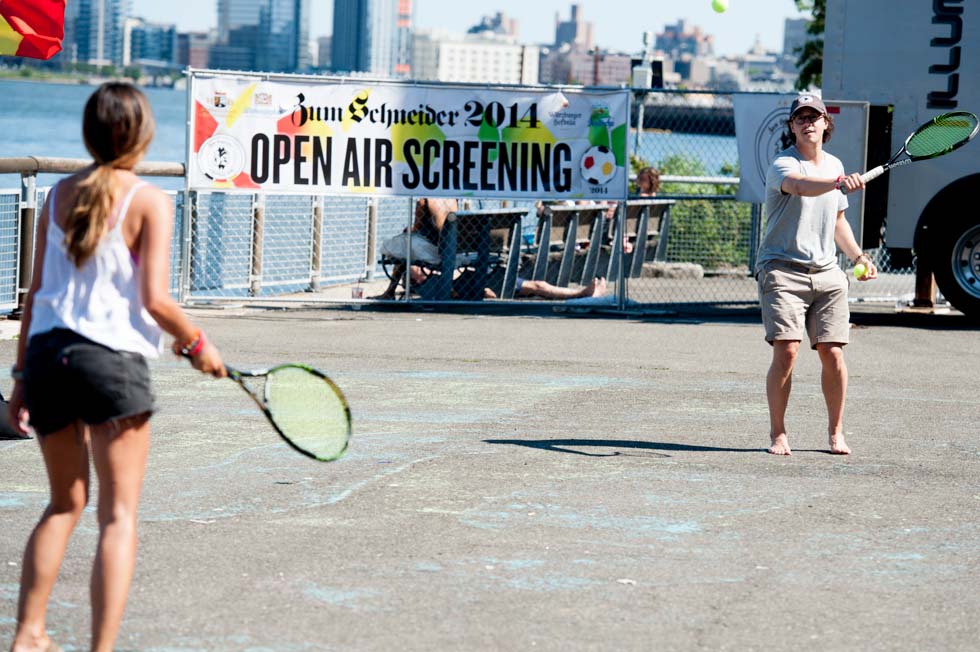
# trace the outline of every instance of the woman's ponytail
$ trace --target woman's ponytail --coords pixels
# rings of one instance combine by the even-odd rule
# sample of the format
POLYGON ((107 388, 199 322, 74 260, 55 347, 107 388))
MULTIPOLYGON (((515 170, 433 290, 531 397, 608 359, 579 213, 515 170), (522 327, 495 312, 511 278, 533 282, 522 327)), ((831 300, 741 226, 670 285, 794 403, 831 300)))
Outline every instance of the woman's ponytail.
POLYGON ((103 164, 95 167, 94 171, 78 185, 78 194, 75 205, 67 217, 64 231, 65 235, 64 242, 70 260, 79 268, 93 255, 107 229, 114 195, 113 179, 114 175, 112 166, 103 164))

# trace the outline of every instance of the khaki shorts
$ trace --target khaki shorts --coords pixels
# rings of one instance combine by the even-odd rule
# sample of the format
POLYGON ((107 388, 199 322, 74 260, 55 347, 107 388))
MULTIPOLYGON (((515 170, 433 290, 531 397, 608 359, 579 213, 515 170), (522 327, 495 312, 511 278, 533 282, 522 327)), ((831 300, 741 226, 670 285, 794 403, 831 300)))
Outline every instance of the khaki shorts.
POLYGON ((847 344, 849 340, 848 276, 836 265, 828 270, 812 271, 801 265, 794 263, 775 261, 766 263, 757 276, 761 308, 766 340, 771 344, 774 340, 787 340, 802 341, 805 329, 812 349, 820 343, 834 343, 847 344))

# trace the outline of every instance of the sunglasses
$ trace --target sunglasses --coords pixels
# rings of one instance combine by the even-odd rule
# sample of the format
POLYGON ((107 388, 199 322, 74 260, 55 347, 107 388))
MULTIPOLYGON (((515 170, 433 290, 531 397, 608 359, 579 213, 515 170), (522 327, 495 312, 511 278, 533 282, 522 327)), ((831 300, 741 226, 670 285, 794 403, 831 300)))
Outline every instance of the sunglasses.
POLYGON ((793 122, 798 126, 803 126, 808 124, 812 124, 825 117, 821 114, 811 114, 809 115, 799 115, 792 118, 793 122))

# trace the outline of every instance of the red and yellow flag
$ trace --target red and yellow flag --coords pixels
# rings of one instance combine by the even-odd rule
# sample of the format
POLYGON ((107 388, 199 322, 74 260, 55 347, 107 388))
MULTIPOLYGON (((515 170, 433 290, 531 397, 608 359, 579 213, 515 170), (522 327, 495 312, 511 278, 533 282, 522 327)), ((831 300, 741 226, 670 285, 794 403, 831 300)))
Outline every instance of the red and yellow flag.
POLYGON ((48 60, 61 50, 64 33, 65 7, 67 0, 0 0, 0 55, 27 57, 48 60))

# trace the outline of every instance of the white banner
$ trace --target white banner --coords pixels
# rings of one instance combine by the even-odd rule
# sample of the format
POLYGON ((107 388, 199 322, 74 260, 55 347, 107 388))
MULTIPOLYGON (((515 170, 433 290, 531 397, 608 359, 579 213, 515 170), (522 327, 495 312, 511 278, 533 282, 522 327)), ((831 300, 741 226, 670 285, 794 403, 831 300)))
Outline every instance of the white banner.
POLYGON ((629 90, 601 91, 516 88, 491 89, 469 86, 407 84, 349 79, 304 78, 258 79, 195 70, 188 85, 193 104, 189 126, 188 182, 191 188, 278 192, 537 199, 626 199, 628 184, 627 138, 629 114, 629 90))
POLYGON ((734 114, 740 170, 740 181, 736 197, 740 201, 755 203, 765 203, 765 181, 768 168, 778 153, 792 144, 788 137, 786 122, 789 116, 789 108, 797 94, 778 95, 770 94, 734 94, 734 114))

